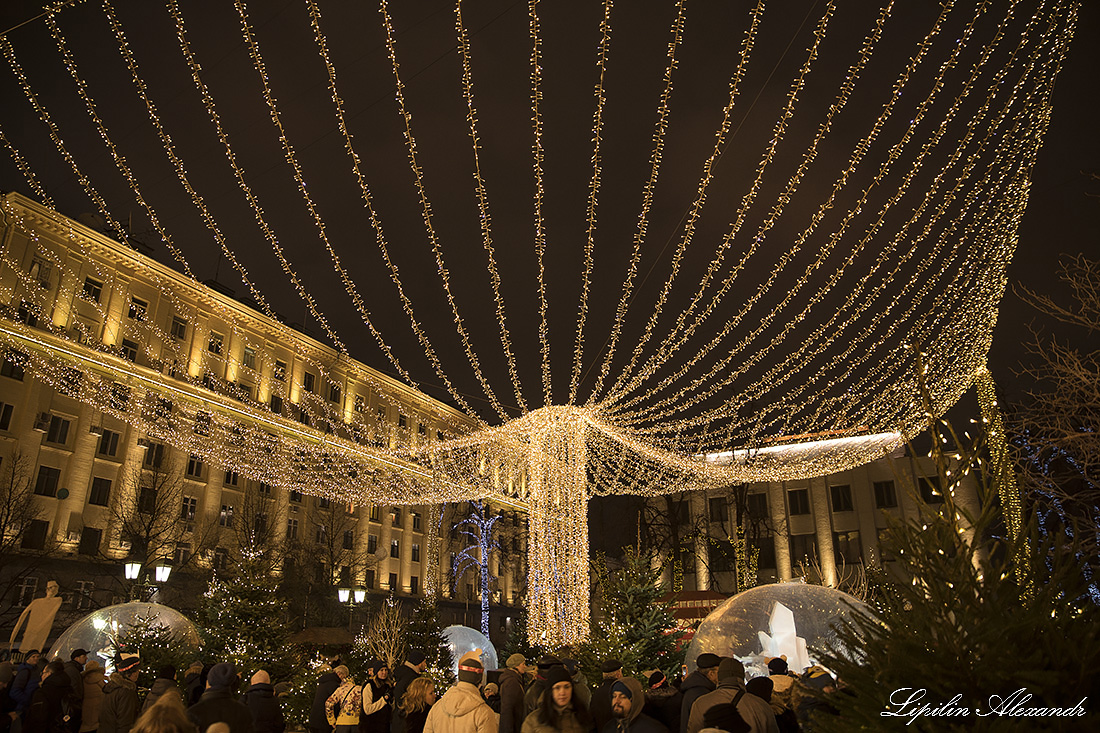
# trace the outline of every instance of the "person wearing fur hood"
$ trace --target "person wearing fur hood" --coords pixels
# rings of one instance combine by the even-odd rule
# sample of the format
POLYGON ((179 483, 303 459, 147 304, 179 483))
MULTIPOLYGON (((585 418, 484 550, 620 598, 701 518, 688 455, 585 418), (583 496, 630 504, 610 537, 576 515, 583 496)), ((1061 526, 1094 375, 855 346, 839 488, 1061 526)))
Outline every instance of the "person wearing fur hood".
POLYGON ((606 723, 601 733, 669 733, 668 729, 661 723, 644 713, 645 697, 640 681, 632 677, 625 677, 612 684, 611 692, 612 719, 606 723))

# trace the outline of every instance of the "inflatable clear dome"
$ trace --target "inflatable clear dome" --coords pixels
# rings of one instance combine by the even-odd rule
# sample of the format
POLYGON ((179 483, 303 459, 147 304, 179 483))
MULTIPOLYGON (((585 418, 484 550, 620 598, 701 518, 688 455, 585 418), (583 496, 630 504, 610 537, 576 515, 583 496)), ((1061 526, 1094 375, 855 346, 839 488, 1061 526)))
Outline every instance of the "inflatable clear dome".
POLYGON ((113 668, 112 649, 114 640, 128 628, 148 618, 153 624, 171 629, 180 639, 190 644, 197 653, 201 645, 199 634, 193 624, 181 613, 167 606, 143 602, 129 602, 99 609, 89 614, 65 630, 51 648, 49 656, 67 661, 72 651, 79 648, 89 651, 89 659, 95 659, 109 671, 113 668))
POLYGON ((452 625, 444 628, 443 633, 451 652, 453 661, 452 671, 457 677, 458 665, 458 660, 465 654, 476 649, 481 650, 481 661, 484 669, 489 670, 497 669, 499 665, 495 648, 488 638, 479 631, 462 625, 452 625))
POLYGON ((772 657, 786 656, 791 671, 801 673, 806 667, 816 663, 814 651, 836 641, 834 627, 840 624, 852 613, 868 613, 868 607, 853 596, 829 587, 798 582, 789 582, 754 587, 726 600, 702 621, 691 642, 685 660, 690 670, 694 670, 696 657, 706 652, 735 657, 744 663, 748 676, 767 675, 766 660, 772 657))

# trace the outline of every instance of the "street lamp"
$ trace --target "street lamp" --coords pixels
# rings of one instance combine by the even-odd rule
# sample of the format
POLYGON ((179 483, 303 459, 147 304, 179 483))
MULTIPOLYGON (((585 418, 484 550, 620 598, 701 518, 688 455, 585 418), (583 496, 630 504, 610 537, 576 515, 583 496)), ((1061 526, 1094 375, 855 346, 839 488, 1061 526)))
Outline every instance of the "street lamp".
POLYGON ((337 593, 338 601, 347 607, 349 612, 349 622, 348 626, 349 632, 352 631, 354 614, 354 610, 357 605, 361 605, 365 602, 367 593, 365 589, 361 587, 351 588, 342 587, 337 589, 337 593))
POLYGON ((151 575, 148 571, 142 578, 142 563, 135 561, 129 561, 124 564, 124 573, 127 580, 132 581, 130 596, 131 600, 146 599, 152 600, 159 589, 159 585, 167 582, 170 576, 172 568, 164 563, 159 563, 151 569, 151 575))

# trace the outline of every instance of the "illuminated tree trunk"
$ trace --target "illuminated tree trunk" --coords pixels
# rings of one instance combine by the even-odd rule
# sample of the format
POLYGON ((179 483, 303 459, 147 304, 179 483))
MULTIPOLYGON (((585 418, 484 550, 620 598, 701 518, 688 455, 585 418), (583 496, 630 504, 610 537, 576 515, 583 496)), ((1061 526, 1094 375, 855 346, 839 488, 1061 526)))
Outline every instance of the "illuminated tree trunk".
POLYGON ((589 629, 589 595, 587 518, 586 423, 566 408, 544 408, 531 416, 537 420, 531 433, 528 453, 530 553, 529 611, 528 636, 531 643, 551 647, 582 642, 587 638, 589 629))

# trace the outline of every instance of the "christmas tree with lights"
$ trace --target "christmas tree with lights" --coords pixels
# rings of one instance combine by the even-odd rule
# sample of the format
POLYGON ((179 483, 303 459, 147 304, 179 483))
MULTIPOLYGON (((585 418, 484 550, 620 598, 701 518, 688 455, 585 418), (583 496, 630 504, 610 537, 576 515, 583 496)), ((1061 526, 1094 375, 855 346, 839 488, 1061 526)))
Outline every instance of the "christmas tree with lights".
POLYGON ((407 649, 423 651, 428 664, 427 673, 438 683, 446 686, 453 685, 455 681, 452 667, 454 662, 450 648, 443 634, 443 628, 439 620, 438 606, 434 597, 424 597, 417 602, 405 630, 407 649))

